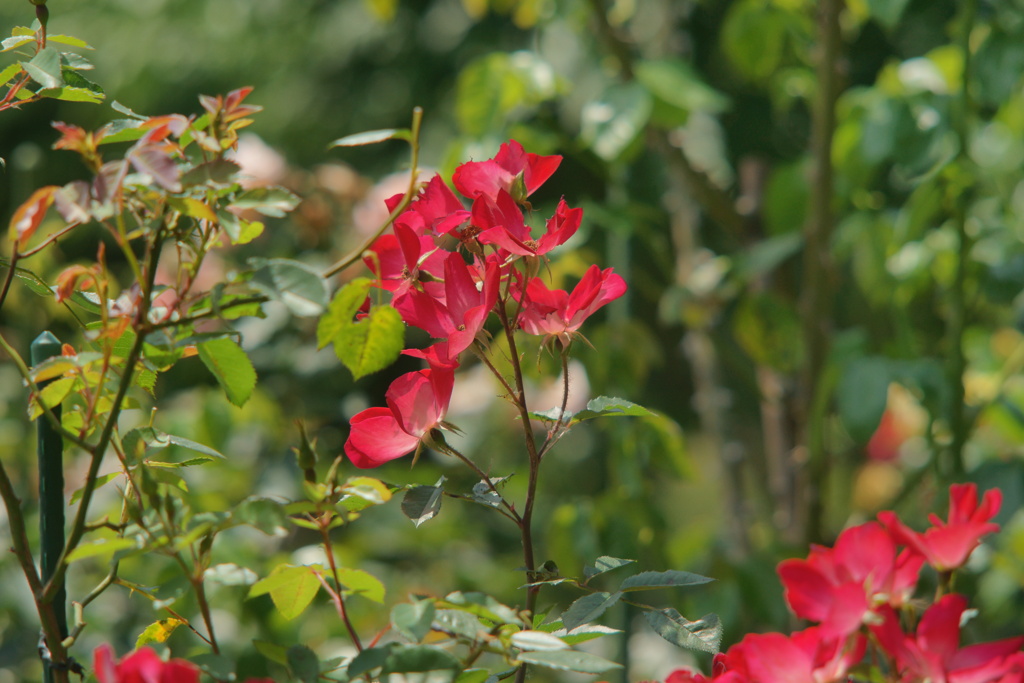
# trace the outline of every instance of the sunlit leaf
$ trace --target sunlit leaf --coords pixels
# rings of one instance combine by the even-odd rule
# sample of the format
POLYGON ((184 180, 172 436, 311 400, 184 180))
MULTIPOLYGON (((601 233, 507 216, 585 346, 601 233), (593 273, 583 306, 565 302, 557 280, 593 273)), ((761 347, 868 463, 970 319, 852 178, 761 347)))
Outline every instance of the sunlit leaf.
POLYGON ((433 600, 419 600, 413 602, 396 604, 391 610, 391 624, 396 631, 415 642, 421 642, 426 636, 430 632, 435 613, 435 606, 433 600))
POLYGON ((380 580, 367 572, 359 569, 343 567, 338 569, 338 577, 343 586, 349 593, 361 596, 376 603, 383 604, 385 589, 380 580))
POLYGON ((328 147, 346 147, 359 146, 373 144, 393 139, 407 139, 410 133, 407 129, 378 129, 345 136, 330 143, 328 147))
POLYGON ((68 554, 68 562, 75 562, 84 559, 94 557, 104 557, 109 556, 120 550, 137 547, 136 540, 129 538, 101 538, 93 541, 80 543, 77 547, 68 554))
POLYGON ((168 618, 160 620, 149 625, 138 637, 135 644, 135 649, 154 643, 163 643, 168 639, 177 627, 186 622, 176 618, 168 618))
POLYGON ((333 341, 346 326, 353 324, 356 314, 363 305, 373 284, 369 278, 355 278, 336 292, 325 312, 318 321, 317 332, 318 348, 322 349, 333 341))
POLYGON ((556 636, 543 631, 533 630, 524 630, 513 634, 511 637, 511 644, 524 651, 544 651, 565 650, 569 647, 565 642, 556 636))
POLYGON ((321 584, 310 566, 298 566, 280 565, 274 569, 270 575, 254 584, 247 595, 250 598, 269 593, 277 609, 285 619, 290 620, 300 615, 309 605, 318 592, 321 584))
POLYGON ((308 317, 320 315, 327 306, 329 295, 326 282, 316 270, 305 264, 290 259, 250 259, 250 263, 258 269, 251 279, 252 286, 270 298, 281 301, 297 316, 308 317))
POLYGON ((389 305, 374 306, 364 319, 347 326, 343 327, 334 340, 334 346, 337 356, 350 371, 355 379, 371 374, 391 365, 397 359, 404 347, 405 325, 399 312, 389 305))
POLYGON ((60 88, 65 84, 62 73, 60 55, 59 51, 51 47, 46 47, 38 52, 30 61, 22 63, 22 66, 32 79, 45 89, 60 88))
POLYGON ((443 476, 436 486, 416 486, 408 490, 403 497, 401 508, 402 512, 418 527, 436 516, 440 510, 443 497, 443 489, 439 487, 444 480, 443 476))
POLYGON ((608 556, 600 556, 595 561, 593 566, 586 566, 584 569, 584 576, 587 581, 594 577, 604 573, 636 562, 634 560, 610 557, 608 556))
POLYGON ((256 386, 257 376, 250 360, 238 344, 229 338, 224 337, 206 342, 198 346, 199 356, 224 390, 229 401, 238 407, 244 405, 251 395, 256 386))

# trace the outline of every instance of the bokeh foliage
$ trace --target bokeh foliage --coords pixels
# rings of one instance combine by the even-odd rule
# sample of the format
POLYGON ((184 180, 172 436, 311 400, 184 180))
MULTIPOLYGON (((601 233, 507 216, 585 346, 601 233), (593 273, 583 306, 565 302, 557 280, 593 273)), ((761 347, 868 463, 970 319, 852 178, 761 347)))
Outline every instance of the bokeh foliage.
MULTIPOLYGON (((1022 440, 1024 436, 1022 182, 1019 165, 1024 149, 1024 11, 1011 0, 849 0, 830 25, 827 0, 620 1, 582 0, 364 2, 360 0, 53 0, 51 30, 77 35, 96 47, 92 77, 113 98, 144 114, 195 111, 195 96, 252 84, 265 111, 252 129, 290 164, 280 178, 307 201, 233 256, 289 256, 324 264, 358 242, 357 206, 374 180, 401 167, 404 150, 396 143, 328 153, 329 141, 360 130, 406 125, 413 105, 425 108, 423 159, 447 173, 461 160, 487 158, 510 136, 534 152, 566 156, 553 187, 587 210, 584 246, 558 261, 555 277, 571 281, 597 260, 625 276, 631 292, 586 333, 595 349, 582 352, 579 385, 594 394, 625 396, 667 417, 587 424, 569 435, 544 474, 545 547, 558 566, 575 572, 596 555, 637 558, 646 566, 687 568, 720 580, 688 598, 685 614, 720 613, 730 642, 750 629, 783 628, 787 620, 773 572, 775 561, 883 508, 925 510, 950 479, 1003 487, 1005 531, 998 546, 975 558, 985 636, 1020 632, 1024 551, 1022 440), (868 444, 884 421, 894 426, 894 452, 882 458, 868 444)), ((205 509, 221 510, 253 493, 296 493, 301 477, 288 450, 299 441, 292 419, 305 419, 326 454, 340 451, 349 415, 378 402, 394 372, 354 382, 329 351, 316 352, 314 331, 283 315, 240 325, 261 381, 243 409, 227 404, 197 358, 161 380, 162 428, 212 446, 229 458, 188 472, 189 487, 205 509)), ((439 518, 415 530, 393 505, 374 509, 335 541, 345 564, 370 569, 391 589, 388 599, 458 588, 515 591, 516 540, 498 523, 449 501, 439 518)), ((71 156, 50 152, 53 119, 94 127, 115 115, 106 105, 46 102, 0 118, 0 155, 8 160, 0 197, 5 217, 38 186, 80 176, 71 156)), ((312 645, 325 657, 346 646, 327 605, 317 604, 324 617, 286 623, 229 581, 214 595, 222 619, 240 631, 238 655, 260 674, 263 660, 246 642, 275 634, 312 645)), ((511 416, 487 381, 473 388, 452 416, 466 432, 464 445, 485 465, 515 471, 517 452, 508 450, 511 416)), ((0 621, 0 681, 21 679, 36 641, 15 565, 3 558, 0 621)), ((1 365, 0 451, 27 487, 34 477, 23 392, 15 373, 1 365)), ((24 290, 13 292, 0 322, 23 347, 42 329, 71 333, 59 310, 24 290)), ((242 567, 302 555, 316 540, 298 533, 270 540, 240 531, 217 552, 242 567)), ((113 592, 89 638, 112 638, 127 648, 154 616, 144 598, 113 592)), ((393 464, 380 476, 399 485, 466 476, 444 460, 426 457, 412 470, 393 464)), ((172 592, 175 568, 139 560, 133 571, 172 592)), ((369 630, 387 623, 377 604, 354 601, 355 618, 369 630)), ((59 246, 67 261, 92 254, 89 236, 74 236, 59 246)), ((0 9, 0 27, 29 23, 29 10, 12 1, 0 9)), ((557 373, 553 362, 531 349, 539 389, 557 373)), ((84 588, 104 570, 83 561, 77 567, 84 588)), ((635 660, 633 678, 666 673, 635 660)), ((534 203, 543 214, 559 197, 539 193, 534 203)), ((638 638, 631 657, 657 659, 638 638)), ((629 629, 632 615, 623 610, 611 618, 629 629)), ((169 644, 188 649, 188 634, 178 633, 169 644)))

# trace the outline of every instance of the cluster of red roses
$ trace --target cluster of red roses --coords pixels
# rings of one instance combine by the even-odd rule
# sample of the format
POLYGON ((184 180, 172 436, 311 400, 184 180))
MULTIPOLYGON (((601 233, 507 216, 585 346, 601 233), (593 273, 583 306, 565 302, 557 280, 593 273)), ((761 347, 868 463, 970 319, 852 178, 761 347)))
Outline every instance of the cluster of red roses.
POLYGON ((711 678, 684 670, 673 672, 665 683, 824 683, 853 681, 851 670, 863 660, 870 643, 875 651, 871 661, 880 664, 882 676, 859 679, 914 683, 1024 683, 1024 636, 964 647, 959 645, 961 627, 968 614, 966 597, 946 593, 923 612, 914 628, 903 629, 915 616, 911 600, 923 565, 927 563, 944 576, 963 565, 982 537, 999 529, 992 521, 1002 503, 999 489, 988 490, 979 505, 976 485, 966 484, 951 487, 949 521, 931 516, 933 526, 921 534, 905 526, 892 511, 880 513, 879 520, 844 530, 832 548, 814 547, 807 558, 782 561, 778 568, 787 601, 795 615, 818 624, 788 636, 778 633, 751 634, 714 660, 714 672, 711 678))
MULTIPOLYGON (((357 468, 372 468, 402 456, 419 447, 442 422, 449 403, 460 354, 477 341, 485 342, 483 327, 491 313, 515 307, 509 323, 528 333, 568 345, 587 316, 625 292, 624 279, 593 264, 572 292, 549 289, 537 272, 543 256, 575 234, 582 220, 582 208, 569 208, 563 198, 540 234, 534 238, 523 212, 528 197, 556 171, 562 157, 526 153, 518 142, 504 143, 493 160, 462 163, 454 172, 453 185, 472 203, 469 210, 439 176, 435 176, 393 224, 393 234, 385 234, 374 243, 366 260, 383 288, 393 292, 392 304, 405 321, 441 341, 425 350, 408 350, 404 353, 426 360, 428 368, 398 377, 386 393, 387 407, 372 407, 354 416, 344 452, 357 468)), ((402 200, 401 194, 387 201, 392 211, 402 200)))

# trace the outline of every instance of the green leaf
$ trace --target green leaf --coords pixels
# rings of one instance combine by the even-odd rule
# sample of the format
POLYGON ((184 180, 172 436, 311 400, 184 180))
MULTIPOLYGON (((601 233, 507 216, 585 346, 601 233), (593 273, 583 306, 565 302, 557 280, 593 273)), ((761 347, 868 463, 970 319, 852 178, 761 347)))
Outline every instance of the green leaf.
POLYGON ((251 362, 246 354, 237 343, 226 337, 206 342, 198 346, 199 356, 224 390, 229 401, 237 407, 245 404, 255 389, 257 377, 251 362))
POLYGON ((359 569, 343 567, 337 570, 339 580, 347 591, 352 594, 356 594, 379 604, 383 604, 385 588, 381 581, 367 572, 359 569))
POLYGON ((183 625, 184 621, 174 618, 169 618, 160 620, 149 625, 138 637, 135 645, 135 649, 154 643, 162 643, 166 641, 178 626, 183 625))
POLYGON ((541 103, 552 98, 556 94, 555 81, 550 65, 535 54, 523 51, 513 54, 498 52, 485 55, 466 64, 460 71, 456 85, 455 106, 456 119, 461 130, 472 137, 481 137, 492 131, 503 129, 508 125, 510 118, 527 113, 541 103))
POLYGON ((584 576, 587 581, 594 577, 604 573, 636 562, 634 560, 610 557, 608 556, 600 556, 595 561, 593 566, 586 566, 584 569, 584 576))
POLYGON ((567 631, 560 620, 551 625, 558 626, 551 631, 568 645, 573 645, 602 637, 608 635, 612 635, 622 633, 620 629, 615 629, 599 624, 585 624, 569 631, 567 631))
POLYGON ((783 13, 773 4, 755 0, 743 0, 730 6, 721 33, 722 46, 726 55, 741 74, 752 81, 762 81, 769 78, 778 68, 782 58, 785 40, 786 22, 783 13))
POLYGON ((284 646, 265 641, 254 639, 252 642, 257 651, 269 660, 284 666, 288 666, 287 650, 284 646))
POLYGON ((892 372, 889 361, 884 357, 870 356, 855 359, 847 365, 842 373, 837 389, 837 409, 843 423, 851 437, 859 444, 866 444, 878 427, 886 408, 889 384, 892 380, 892 372))
POLYGON ((286 654, 288 667, 293 675, 305 683, 316 683, 320 677, 320 663, 316 654, 307 646, 299 644, 288 648, 286 654))
POLYGON ((695 621, 688 621, 676 610, 670 609, 652 610, 646 613, 647 620, 652 629, 669 642, 683 648, 694 649, 710 653, 718 653, 723 633, 723 628, 719 619, 716 614, 708 614, 695 621))
POLYGON ((462 667, 461 661, 451 654, 436 647, 421 645, 395 647, 384 663, 381 674, 424 672, 443 670, 459 671, 462 667))
POLYGON ((366 648, 355 656, 349 664, 347 668, 348 679, 352 680, 361 675, 383 666, 391 652, 401 645, 397 643, 388 643, 379 647, 366 648))
POLYGON ((569 647, 565 642, 558 637, 547 632, 536 630, 525 630, 512 634, 511 639, 512 645, 524 651, 555 651, 568 649, 569 647))
POLYGON ((270 298, 280 301, 286 305, 295 316, 310 317, 321 315, 328 303, 329 295, 326 282, 316 269, 297 261, 284 259, 250 259, 250 263, 258 269, 251 279, 252 286, 270 298))
MULTIPOLYGON (((52 409, 61 404, 70 394, 78 378, 74 376, 70 377, 63 377, 54 380, 46 384, 39 392, 39 397, 48 409, 52 409)), ((43 409, 35 399, 29 405, 29 419, 34 420, 42 415, 43 409)))
POLYGON ((487 634, 489 628, 484 626, 481 620, 474 615, 463 611, 452 609, 441 609, 436 611, 434 619, 434 629, 453 634, 469 640, 478 640, 487 634))
POLYGON ((329 148, 338 147, 347 147, 360 146, 378 143, 393 139, 408 139, 411 134, 409 130, 403 129, 378 129, 345 136, 335 140, 328 145, 329 148))
POLYGON ((227 159, 220 158, 199 164, 183 174, 181 181, 184 186, 199 185, 225 186, 233 184, 241 170, 239 164, 227 159))
POLYGON ((231 241, 231 243, 236 245, 248 243, 260 236, 263 232, 265 227, 263 223, 258 221, 247 221, 228 211, 218 210, 216 213, 219 223, 231 241))
POLYGON ((465 592, 457 591, 445 596, 444 602, 450 605, 498 624, 503 623, 522 625, 522 621, 517 612, 488 595, 480 592, 465 592))
POLYGON ((131 538, 102 538, 89 542, 80 544, 68 554, 68 563, 73 562, 92 557, 102 557, 111 555, 120 550, 138 547, 136 541, 131 538))
MULTIPOLYGON (((608 416, 630 416, 645 417, 653 415, 648 409, 627 400, 619 398, 601 396, 591 400, 583 410, 568 416, 568 422, 574 423, 599 417, 608 416)), ((531 418, 547 421, 557 421, 561 410, 557 407, 547 411, 530 413, 531 418)))
POLYGON ((58 34, 47 34, 47 42, 54 42, 86 49, 93 49, 88 43, 78 38, 66 35, 58 34))
POLYGON ((375 306, 364 319, 343 328, 340 333, 334 340, 334 347, 337 355, 342 362, 351 372, 356 380, 389 366, 397 359, 404 347, 404 339, 405 325, 399 312, 389 305, 375 306))
POLYGON ((203 577, 205 581, 210 581, 217 584, 227 586, 250 586, 257 582, 258 576, 251 570, 233 563, 221 563, 209 568, 205 570, 203 577))
POLYGON ((6 85, 9 82, 22 70, 21 64, 19 62, 15 62, 4 68, 0 73, 0 86, 6 85))
POLYGON ((394 606, 391 612, 391 625, 397 632, 416 643, 422 642, 431 629, 436 610, 433 600, 426 599, 407 603, 401 603, 394 606))
MULTIPOLYGON (((95 481, 94 490, 96 490, 113 480, 122 475, 122 471, 116 471, 97 477, 95 481)), ((79 488, 73 492, 70 498, 70 504, 73 505, 80 500, 84 492, 84 488, 79 488)))
POLYGON ((205 674, 218 681, 226 681, 234 678, 235 670, 235 663, 233 659, 224 655, 217 655, 210 653, 205 653, 191 657, 190 661, 200 667, 205 674))
POLYGON ((249 525, 269 535, 283 535, 287 530, 287 516, 281 503, 268 498, 248 498, 238 505, 234 507, 231 513, 239 523, 249 525))
POLYGON ((274 569, 270 575, 254 584, 249 591, 248 598, 269 593, 277 609, 286 620, 291 620, 300 615, 309 605, 317 594, 321 585, 312 568, 308 566, 298 566, 280 565, 274 569))
POLYGON ((584 596, 574 601, 562 615, 562 620, 566 629, 570 631, 583 624, 591 622, 597 618, 609 608, 619 601, 623 594, 620 590, 614 593, 600 592, 584 596))
POLYGON ((653 107, 652 97, 644 86, 635 81, 623 84, 615 84, 607 88, 598 99, 585 105, 581 114, 581 141, 605 162, 614 162, 624 157, 633 150, 650 118, 653 107))
POLYGON ((296 195, 281 187, 264 187, 248 190, 238 195, 231 203, 231 208, 254 210, 266 216, 281 217, 295 208, 300 200, 296 195))
MULTIPOLYGON (((6 52, 27 44, 35 42, 35 38, 33 34, 28 36, 14 36, 4 39, 0 45, 2 45, 2 49, 0 52, 6 52)), ((19 71, 21 67, 20 64, 17 64, 19 71)))
POLYGON ((655 121, 666 127, 676 127, 685 124, 690 113, 696 111, 715 113, 723 111, 728 106, 728 99, 702 81, 692 67, 681 59, 664 59, 638 62, 635 68, 636 77, 655 98, 654 109, 655 121))
POLYGON ((22 66, 32 79, 45 89, 60 88, 65 84, 62 73, 60 59, 60 53, 55 48, 47 47, 40 51, 28 62, 23 63, 22 66))
POLYGON ((456 678, 454 683, 485 683, 493 676, 488 669, 474 669, 466 669, 456 678))
POLYGON ((669 570, 660 572, 656 571, 643 572, 627 578, 620 586, 620 591, 644 590, 669 587, 681 587, 705 584, 714 581, 714 579, 685 571, 669 570))
POLYGON ((905 9, 909 3, 909 0, 867 0, 867 4, 872 17, 876 19, 881 25, 890 30, 894 29, 898 23, 905 9))
POLYGON ((410 488, 403 497, 401 507, 402 513, 411 520, 417 528, 437 515, 440 510, 443 497, 443 490, 440 486, 446 478, 442 477, 435 486, 427 486, 423 485, 410 488))
POLYGON ((592 654, 570 650, 548 651, 524 652, 517 657, 518 662, 534 664, 560 670, 565 670, 591 674, 599 674, 623 667, 619 664, 609 661, 592 654))
POLYGON ((325 312, 319 320, 317 330, 318 350, 323 348, 334 341, 344 328, 354 323, 355 315, 364 303, 374 283, 368 278, 355 278, 336 292, 325 312))

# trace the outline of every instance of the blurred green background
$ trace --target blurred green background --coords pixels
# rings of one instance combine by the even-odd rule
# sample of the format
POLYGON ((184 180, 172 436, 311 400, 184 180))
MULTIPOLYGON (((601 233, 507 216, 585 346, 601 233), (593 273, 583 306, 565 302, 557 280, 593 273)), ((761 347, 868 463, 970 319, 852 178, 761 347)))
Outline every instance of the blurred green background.
MULTIPOLYGON (((533 201, 539 215, 549 215, 560 196, 586 210, 581 234, 551 264, 554 278, 569 282, 593 263, 615 267, 631 290, 583 329, 594 349, 578 346, 573 400, 604 394, 627 398, 657 411, 659 417, 588 422, 566 437, 542 473, 541 555, 574 576, 598 554, 639 559, 643 569, 686 569, 718 578, 710 587, 656 596, 692 619, 712 610, 723 617, 727 646, 748 631, 789 628, 774 564, 890 507, 920 527, 928 510, 941 509, 949 481, 970 480, 1004 489, 1003 533, 976 555, 959 588, 977 593, 971 638, 1021 633, 1024 613, 1024 380, 1024 220, 1024 7, 1011 0, 849 0, 831 23, 826 0, 422 0, 50 0, 51 31, 79 36, 95 48, 93 79, 114 99, 142 114, 199 111, 195 96, 255 85, 250 101, 264 106, 240 152, 255 174, 294 189, 305 203, 231 257, 271 254, 325 265, 357 243, 399 185, 379 188, 408 161, 402 143, 328 151, 331 140, 363 130, 407 126, 414 106, 424 107, 423 164, 448 174, 460 160, 489 158, 510 137, 535 153, 564 155, 560 169, 533 201)), ((288 448, 299 442, 293 419, 306 420, 326 457, 340 452, 350 415, 381 400, 391 378, 418 366, 406 358, 391 371, 354 383, 329 350, 317 353, 310 324, 272 310, 267 318, 239 325, 261 378, 257 396, 242 410, 227 405, 197 359, 161 378, 159 427, 221 449, 229 459, 188 473, 197 509, 222 510, 251 494, 295 496, 301 477, 288 448)), ((439 518, 415 530, 394 504, 373 510, 335 539, 343 562, 376 573, 389 588, 388 605, 411 594, 482 588, 513 602, 522 581, 517 538, 505 520, 447 500, 439 518)), ((1 213, 6 218, 36 187, 84 176, 73 155, 51 151, 54 119, 93 128, 117 116, 108 106, 45 102, 0 117, 1 213)), ((245 588, 225 586, 213 593, 218 621, 242 675, 276 674, 249 643, 254 637, 309 644, 324 658, 347 651, 343 631, 324 602, 293 624, 279 621, 266 601, 244 601, 245 588)), ((480 368, 466 364, 449 418, 466 431, 464 450, 495 475, 525 471, 510 412, 480 368)), ((32 609, 16 564, 6 553, 0 563, 0 683, 30 679, 35 649, 32 609)), ((92 607, 78 656, 107 639, 124 652, 156 614, 146 600, 114 588, 92 607)), ((0 453, 27 491, 35 478, 24 391, 13 367, 0 364, 0 453)), ((629 662, 628 679, 661 677, 689 656, 660 641, 623 608, 605 622, 628 632, 607 644, 605 655, 629 662)), ((232 532, 219 540, 219 559, 259 571, 287 557, 308 558, 315 537, 232 532)), ((72 339, 73 322, 26 290, 16 288, 0 316, 5 333, 22 348, 43 328, 72 339)), ((471 486, 473 479, 450 462, 429 455, 411 470, 400 460, 377 472, 388 482, 471 486)), ((95 233, 80 231, 32 264, 49 279, 68 261, 93 256, 95 233)), ((558 401, 557 366, 534 348, 525 351, 541 410, 558 401)), ((121 574, 171 595, 181 580, 173 566, 137 560, 121 574)), ((353 600, 359 630, 373 634, 387 625, 387 609, 353 600)), ((88 591, 106 568, 84 561, 72 568, 72 600, 88 591)), ((15 0, 0 6, 0 28, 28 25, 32 5, 15 0)), ((200 644, 182 629, 168 643, 185 656, 200 644)), ((551 590, 540 603, 557 612, 574 597, 551 590)))

